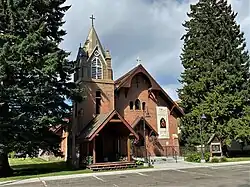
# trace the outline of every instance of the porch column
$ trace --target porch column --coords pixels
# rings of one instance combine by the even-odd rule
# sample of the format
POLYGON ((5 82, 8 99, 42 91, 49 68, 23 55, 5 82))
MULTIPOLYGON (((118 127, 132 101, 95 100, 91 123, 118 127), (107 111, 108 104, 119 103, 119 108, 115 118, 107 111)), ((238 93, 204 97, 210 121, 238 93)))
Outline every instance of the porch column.
POLYGON ((95 138, 94 136, 93 143, 93 164, 97 163, 96 162, 96 144, 95 146, 96 142, 95 138))
POLYGON ((127 152, 128 156, 126 157, 128 157, 127 161, 130 162, 131 161, 130 150, 131 150, 130 147, 130 140, 128 136, 127 141, 127 152))

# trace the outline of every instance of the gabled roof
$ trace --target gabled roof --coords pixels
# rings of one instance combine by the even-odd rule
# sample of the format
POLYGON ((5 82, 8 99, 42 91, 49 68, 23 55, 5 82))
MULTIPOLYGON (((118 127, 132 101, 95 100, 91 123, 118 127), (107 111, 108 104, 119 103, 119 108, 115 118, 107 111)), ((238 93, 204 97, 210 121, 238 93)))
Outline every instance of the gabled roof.
POLYGON ((157 137, 159 135, 155 129, 151 126, 143 116, 138 116, 131 125, 134 129, 139 123, 141 121, 145 120, 145 125, 152 131, 156 134, 157 137))
POLYGON ((94 138, 96 134, 98 134, 111 119, 116 115, 117 115, 120 120, 121 120, 123 125, 125 125, 130 132, 138 139, 139 138, 135 131, 133 129, 121 115, 115 110, 114 110, 110 112, 105 114, 99 114, 91 121, 89 123, 80 133, 80 134, 77 139, 81 139, 90 141, 94 138))
POLYGON ((171 111, 175 111, 179 116, 183 116, 184 114, 183 110, 179 107, 177 103, 173 101, 165 91, 161 87, 155 80, 141 64, 140 64, 134 68, 124 75, 116 80, 115 83, 115 89, 118 90, 122 88, 128 88, 131 86, 131 82, 133 78, 136 74, 141 73, 145 75, 147 77, 151 84, 151 90, 155 90, 160 91, 160 92, 164 99, 170 103, 171 111))
POLYGON ((219 140, 218 136, 214 133, 215 134, 212 134, 207 143, 208 145, 211 144, 214 140, 219 141, 219 140))

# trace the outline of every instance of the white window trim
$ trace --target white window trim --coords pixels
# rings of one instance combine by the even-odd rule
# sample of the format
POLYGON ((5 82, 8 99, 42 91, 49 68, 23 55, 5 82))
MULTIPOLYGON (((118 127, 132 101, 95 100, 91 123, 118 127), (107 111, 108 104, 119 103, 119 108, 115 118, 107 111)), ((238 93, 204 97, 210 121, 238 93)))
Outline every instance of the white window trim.
POLYGON ((98 68, 101 68, 101 79, 103 79, 103 68, 101 60, 98 58, 100 57, 94 56, 91 61, 91 77, 92 79, 97 79, 98 81, 98 68), (96 77, 94 78, 92 76, 92 66, 93 68, 92 64, 94 60, 96 60, 95 64, 96 63, 95 65, 96 69, 96 77), (97 64, 98 59, 100 61, 100 65, 97 64))

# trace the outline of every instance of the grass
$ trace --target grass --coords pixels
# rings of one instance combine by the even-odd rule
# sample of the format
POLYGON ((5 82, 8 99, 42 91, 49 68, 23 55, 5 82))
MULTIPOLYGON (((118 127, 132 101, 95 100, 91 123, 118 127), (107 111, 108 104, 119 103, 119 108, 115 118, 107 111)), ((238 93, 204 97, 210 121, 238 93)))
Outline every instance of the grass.
POLYGON ((24 159, 22 158, 20 159, 9 159, 10 164, 14 172, 13 176, 4 178, 0 178, 0 182, 13 180, 17 180, 33 178, 51 176, 65 175, 76 174, 89 173, 93 171, 87 169, 81 170, 74 170, 67 166, 67 163, 63 161, 48 161, 38 158, 28 158, 24 159))
POLYGON ((250 157, 237 157, 233 158, 226 158, 227 160, 227 162, 233 162, 246 161, 250 161, 250 157))
MULTIPOLYGON (((38 158, 27 158, 25 159, 9 159, 10 164, 14 172, 13 176, 4 178, 0 178, 0 182, 16 180, 21 180, 26 179, 43 177, 52 176, 66 175, 77 174, 92 173, 93 171, 88 169, 80 170, 74 170, 68 167, 66 162, 62 161, 48 161, 38 158)), ((139 166, 136 168, 127 168, 130 169, 142 169, 147 167, 139 166)), ((104 172, 106 171, 102 171, 100 172, 104 172)))

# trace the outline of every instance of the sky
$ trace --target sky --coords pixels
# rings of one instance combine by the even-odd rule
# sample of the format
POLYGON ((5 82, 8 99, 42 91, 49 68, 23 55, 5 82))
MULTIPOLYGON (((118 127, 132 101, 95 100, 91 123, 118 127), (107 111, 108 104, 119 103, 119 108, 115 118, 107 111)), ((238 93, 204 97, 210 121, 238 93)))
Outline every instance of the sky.
MULTIPOLYGON (((104 48, 110 50, 112 57, 112 65, 115 79, 136 66, 136 60, 139 55, 141 63, 169 95, 172 99, 177 100, 178 96, 175 90, 181 87, 179 81, 180 75, 183 70, 180 59, 183 43, 180 39, 185 32, 182 23, 188 19, 187 14, 190 9, 190 4, 194 4, 198 0, 105 0, 67 0, 66 4, 71 6, 70 10, 66 13, 64 28, 67 32, 61 47, 70 52, 71 52, 70 59, 74 61, 80 43, 84 43, 91 25, 91 20, 88 18, 93 14, 96 19, 94 23, 97 32, 104 48)), ((241 29, 245 34, 248 51, 250 48, 250 0, 228 0, 228 3, 231 3, 234 11, 238 13, 237 22, 241 25, 241 29)))

